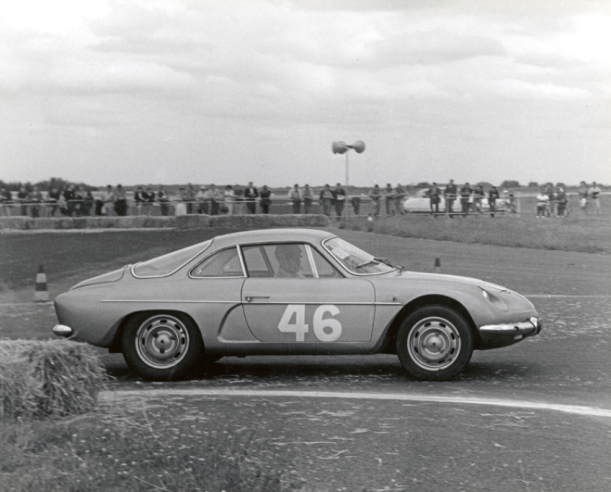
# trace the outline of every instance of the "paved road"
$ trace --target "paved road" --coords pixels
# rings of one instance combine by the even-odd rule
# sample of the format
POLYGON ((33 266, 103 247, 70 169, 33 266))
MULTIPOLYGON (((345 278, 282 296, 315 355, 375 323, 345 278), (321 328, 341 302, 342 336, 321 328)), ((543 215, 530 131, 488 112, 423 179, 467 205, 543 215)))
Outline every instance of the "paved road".
MULTIPOLYGON (((611 410, 611 367, 609 345, 611 341, 611 259, 607 256, 431 242, 341 231, 341 235, 376 254, 394 259, 412 270, 433 271, 434 258, 440 258, 444 273, 474 276, 504 285, 531 296, 543 319, 544 329, 541 335, 504 349, 475 353, 469 366, 453 381, 441 383, 416 382, 406 377, 395 356, 337 357, 257 357, 224 359, 191 381, 171 383, 145 383, 131 375, 119 355, 108 355, 103 358, 115 380, 109 384, 110 390, 188 390, 199 391, 250 390, 394 394, 409 398, 422 397, 422 401, 276 396, 139 396, 137 408, 160 404, 156 411, 163 420, 202 417, 200 429, 224 429, 235 434, 254 430, 258 439, 269 441, 272 459, 290 455, 296 473, 311 483, 333 490, 357 490, 361 486, 392 490, 490 490, 611 491, 609 459, 611 452, 611 419, 604 416, 573 414, 542 407, 543 403, 611 410), (455 402, 451 398, 528 402, 522 407, 505 407, 455 402), (447 398, 445 403, 426 399, 447 398)), ((44 336, 54 321, 51 306, 29 304, 30 290, 22 287, 0 291, 0 336, 44 336)), ((78 280, 109 268, 109 258, 72 270, 69 275, 50 276, 52 292, 59 292, 78 280)), ((131 233, 113 233, 113 247, 118 251, 135 239, 131 233)), ((88 255, 89 242, 79 241, 78 255, 88 255)), ((141 246, 152 238, 137 235, 141 246)), ((65 261, 53 256, 58 268, 65 261)), ((28 242, 20 240, 20 249, 28 242)))

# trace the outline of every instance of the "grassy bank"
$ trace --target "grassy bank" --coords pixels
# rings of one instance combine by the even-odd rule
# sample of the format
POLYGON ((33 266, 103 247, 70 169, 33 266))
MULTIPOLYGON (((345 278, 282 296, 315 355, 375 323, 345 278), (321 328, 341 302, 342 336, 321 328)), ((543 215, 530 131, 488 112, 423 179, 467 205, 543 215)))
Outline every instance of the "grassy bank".
POLYGON ((401 237, 405 237, 514 247, 611 254, 611 222, 607 216, 590 216, 574 215, 564 218, 537 219, 533 214, 524 214, 519 217, 509 215, 494 218, 484 215, 480 216, 456 217, 450 220, 442 216, 436 218, 426 215, 410 215, 383 217, 377 217, 371 225, 365 217, 349 217, 346 222, 347 229, 367 231, 371 228, 377 233, 401 237))

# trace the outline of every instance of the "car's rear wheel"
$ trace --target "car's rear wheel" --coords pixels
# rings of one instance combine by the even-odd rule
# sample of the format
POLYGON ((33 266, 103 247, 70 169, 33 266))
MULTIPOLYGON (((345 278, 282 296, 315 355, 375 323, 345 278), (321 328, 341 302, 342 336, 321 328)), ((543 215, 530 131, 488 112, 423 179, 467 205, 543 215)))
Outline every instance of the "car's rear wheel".
POLYGON ((201 335, 193 322, 185 315, 178 313, 147 313, 133 317, 128 323, 123 333, 122 342, 122 348, 125 359, 130 368, 140 376, 148 380, 169 380, 183 377, 195 368, 204 353, 204 349, 201 335))
POLYGON ((426 306, 415 311, 403 321, 396 338, 398 356, 402 364, 409 374, 415 378, 421 380, 438 381, 450 379, 460 372, 470 360, 473 350, 473 337, 468 323, 461 314, 450 308, 443 306, 426 306))

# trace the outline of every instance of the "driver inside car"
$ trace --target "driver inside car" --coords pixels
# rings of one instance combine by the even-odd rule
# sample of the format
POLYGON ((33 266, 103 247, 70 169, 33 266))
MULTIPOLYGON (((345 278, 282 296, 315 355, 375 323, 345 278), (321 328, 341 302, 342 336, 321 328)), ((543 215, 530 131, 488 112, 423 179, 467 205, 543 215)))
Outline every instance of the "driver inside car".
POLYGON ((301 260, 302 256, 301 249, 297 244, 289 244, 287 245, 278 245, 275 250, 275 256, 279 264, 279 268, 275 275, 276 278, 306 278, 300 271, 301 269, 301 260))

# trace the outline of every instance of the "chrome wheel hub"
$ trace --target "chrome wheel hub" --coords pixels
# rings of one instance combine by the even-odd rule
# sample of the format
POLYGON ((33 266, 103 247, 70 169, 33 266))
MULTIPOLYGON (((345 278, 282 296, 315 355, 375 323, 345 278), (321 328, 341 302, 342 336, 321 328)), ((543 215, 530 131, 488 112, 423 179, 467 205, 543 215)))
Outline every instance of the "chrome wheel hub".
POLYGON ((431 317, 420 320, 416 326, 410 331, 407 341, 407 346, 410 357, 417 365, 427 370, 439 370, 449 366, 454 362, 460 351, 461 344, 459 332, 453 324, 442 318, 431 317))
POLYGON ((172 316, 160 315, 148 319, 139 326, 136 336, 136 349, 142 361, 148 365, 155 368, 163 369, 172 367, 178 364, 186 355, 189 344, 189 337, 188 332, 184 324, 178 319, 172 316))

